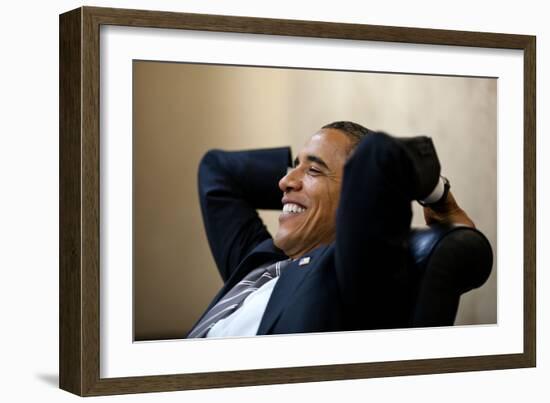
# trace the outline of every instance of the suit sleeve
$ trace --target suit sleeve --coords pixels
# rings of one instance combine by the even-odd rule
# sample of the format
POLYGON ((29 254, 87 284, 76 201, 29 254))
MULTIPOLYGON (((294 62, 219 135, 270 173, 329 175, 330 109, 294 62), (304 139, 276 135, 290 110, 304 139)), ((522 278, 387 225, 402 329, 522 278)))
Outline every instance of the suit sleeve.
POLYGON ((406 153, 394 139, 382 133, 373 133, 362 140, 345 166, 340 202, 337 213, 337 227, 335 261, 337 279, 343 300, 347 307, 348 323, 354 323, 354 327, 362 329, 400 327, 405 323, 407 314, 406 295, 408 248, 407 243, 412 214, 411 207, 414 180, 411 162, 406 153))
POLYGON ((291 160, 289 147, 244 151, 232 151, 212 150, 206 153, 199 165, 199 194, 201 210, 206 233, 213 256, 223 280, 227 280, 243 259, 257 244, 271 237, 256 210, 261 209, 281 209, 282 193, 278 187, 278 182, 285 174, 291 160))

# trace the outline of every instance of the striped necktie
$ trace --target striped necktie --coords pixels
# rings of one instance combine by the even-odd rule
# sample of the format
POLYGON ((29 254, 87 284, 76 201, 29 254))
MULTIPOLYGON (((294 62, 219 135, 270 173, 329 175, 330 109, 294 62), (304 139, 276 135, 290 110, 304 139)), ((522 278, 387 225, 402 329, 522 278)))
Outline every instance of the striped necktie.
POLYGON ((187 338, 198 338, 205 337, 208 332, 218 321, 227 317, 238 309, 248 296, 270 280, 280 275, 282 269, 290 263, 291 259, 280 261, 262 266, 252 271, 246 276, 229 291, 223 297, 215 306, 211 308, 203 318, 192 330, 187 336, 187 338))

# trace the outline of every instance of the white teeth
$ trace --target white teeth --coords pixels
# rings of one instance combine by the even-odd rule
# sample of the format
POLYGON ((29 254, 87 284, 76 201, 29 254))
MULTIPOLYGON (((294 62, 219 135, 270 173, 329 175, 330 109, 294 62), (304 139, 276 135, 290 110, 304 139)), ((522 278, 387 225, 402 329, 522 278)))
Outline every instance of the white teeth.
POLYGON ((286 213, 300 213, 306 210, 303 208, 293 203, 288 203, 283 206, 283 212, 286 213))

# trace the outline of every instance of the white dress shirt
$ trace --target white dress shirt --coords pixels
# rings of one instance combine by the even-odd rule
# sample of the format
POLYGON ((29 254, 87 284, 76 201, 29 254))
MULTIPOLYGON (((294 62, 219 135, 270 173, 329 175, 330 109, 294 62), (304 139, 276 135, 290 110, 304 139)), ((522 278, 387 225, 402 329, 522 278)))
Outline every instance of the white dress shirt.
POLYGON ((264 284, 258 289, 253 292, 246 298, 238 309, 230 315, 225 318, 220 320, 211 328, 206 337, 210 338, 215 337, 248 336, 252 336, 256 335, 262 318, 273 290, 279 277, 275 277, 264 284))

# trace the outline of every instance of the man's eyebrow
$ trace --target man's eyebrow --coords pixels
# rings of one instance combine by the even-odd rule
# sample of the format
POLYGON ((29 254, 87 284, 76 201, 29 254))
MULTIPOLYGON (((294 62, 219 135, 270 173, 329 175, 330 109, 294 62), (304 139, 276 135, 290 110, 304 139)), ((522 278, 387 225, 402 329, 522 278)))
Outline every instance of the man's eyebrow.
MULTIPOLYGON (((313 155, 306 155, 306 160, 310 162, 314 162, 320 165, 325 168, 325 169, 330 170, 330 169, 324 160, 317 156, 313 155)), ((294 167, 296 167, 299 163, 299 159, 297 156, 294 160, 294 167)))

